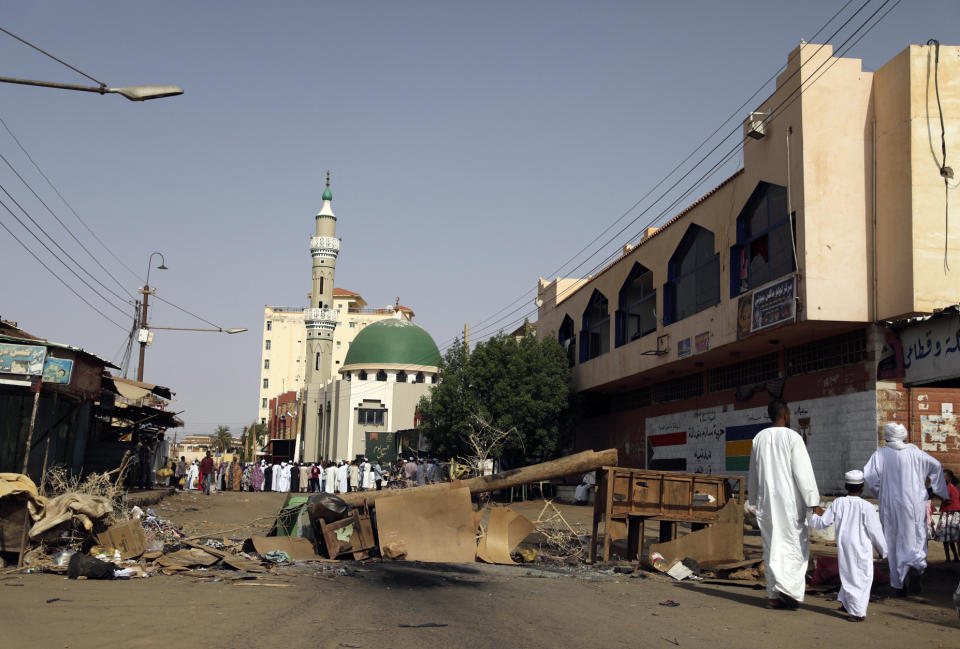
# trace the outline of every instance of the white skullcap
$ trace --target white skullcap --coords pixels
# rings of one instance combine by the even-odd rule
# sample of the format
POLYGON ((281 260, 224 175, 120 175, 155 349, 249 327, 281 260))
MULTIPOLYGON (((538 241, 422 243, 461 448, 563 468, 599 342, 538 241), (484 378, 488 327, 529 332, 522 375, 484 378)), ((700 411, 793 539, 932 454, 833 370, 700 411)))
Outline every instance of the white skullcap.
POLYGON ((891 423, 886 424, 884 431, 884 436, 886 441, 902 441, 906 439, 908 435, 907 429, 901 424, 891 422, 891 423))
POLYGON ((850 484, 864 484, 864 473, 860 470, 852 470, 844 473, 844 479, 845 483, 850 484))

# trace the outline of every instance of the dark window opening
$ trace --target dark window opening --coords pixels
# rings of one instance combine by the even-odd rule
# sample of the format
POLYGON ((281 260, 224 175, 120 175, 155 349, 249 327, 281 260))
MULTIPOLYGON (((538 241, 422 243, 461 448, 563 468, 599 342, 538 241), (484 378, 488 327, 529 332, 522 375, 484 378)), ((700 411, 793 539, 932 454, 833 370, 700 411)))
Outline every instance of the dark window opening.
POLYGON ((653 282, 653 273, 648 269, 640 264, 635 264, 632 269, 619 293, 619 309, 616 313, 616 346, 621 346, 657 330, 656 303, 656 292, 653 282))
POLYGON ((362 370, 361 370, 358 375, 358 379, 362 381, 364 381, 368 380, 367 373, 366 371, 362 370))
POLYGON ((407 374, 403 371, 402 370, 397 373, 396 378, 396 382, 401 383, 406 383, 407 381, 407 374))
POLYGON ((719 255, 714 252, 714 233, 694 224, 688 229, 670 260, 668 267, 668 281, 664 286, 664 299, 665 325, 684 319, 719 303, 720 291, 720 278, 719 255))
POLYGON ((786 353, 787 360, 786 367, 788 376, 803 374, 860 362, 866 360, 866 330, 858 330, 852 332, 809 343, 788 349, 786 353))
POLYGON ((702 373, 674 379, 657 384, 653 386, 653 400, 657 403, 661 403, 682 400, 702 395, 704 392, 704 376, 702 373))
POLYGON ((730 271, 731 298, 795 271, 793 248, 793 223, 787 210, 786 187, 760 182, 736 220, 737 242, 731 249, 730 271))
POLYGON ((567 357, 569 367, 574 367, 576 360, 576 336, 573 319, 569 315, 565 315, 558 334, 559 342, 564 349, 567 357))
POLYGON ((379 370, 376 375, 376 380, 379 381, 383 382, 387 381, 387 375, 385 371, 383 370, 379 370))
POLYGON ((610 318, 608 300, 600 291, 594 290, 584 312, 580 342, 580 363, 584 362, 606 353, 610 351, 610 318))
POLYGON ((380 426, 384 426, 384 409, 376 409, 360 408, 357 410, 358 414, 358 418, 357 423, 363 425, 380 426))
POLYGON ((414 383, 423 383, 425 382, 425 378, 423 372, 418 372, 416 375, 414 383))
POLYGON ((778 356, 777 352, 722 367, 713 369, 708 372, 709 391, 714 392, 736 388, 778 378, 780 374, 778 356))

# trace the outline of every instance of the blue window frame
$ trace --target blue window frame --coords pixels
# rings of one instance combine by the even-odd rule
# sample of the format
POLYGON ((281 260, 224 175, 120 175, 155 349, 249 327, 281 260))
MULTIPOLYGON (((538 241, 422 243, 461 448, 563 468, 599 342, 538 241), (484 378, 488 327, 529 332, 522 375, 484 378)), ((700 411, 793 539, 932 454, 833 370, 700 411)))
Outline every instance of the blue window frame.
POLYGON ((636 262, 624 283, 619 293, 619 308, 616 313, 615 330, 615 343, 618 347, 653 332, 657 330, 656 303, 656 291, 654 287, 652 271, 636 262))
POLYGON ((668 266, 668 280, 664 285, 664 324, 672 324, 719 303, 720 293, 720 279, 719 256, 714 250, 714 233, 695 224, 691 224, 684 235, 670 259, 668 266))
POLYGON ((573 319, 569 315, 565 315, 558 333, 558 341, 565 350, 569 367, 574 367, 576 360, 576 336, 573 319))
POLYGON ((580 341, 580 359, 581 363, 608 352, 610 348, 610 318, 608 300, 600 291, 594 290, 583 314, 582 327, 580 341))
POLYGON ((793 224, 787 209, 786 187, 760 182, 736 219, 737 243, 731 247, 730 268, 730 296, 734 297, 795 271, 792 235, 793 224))

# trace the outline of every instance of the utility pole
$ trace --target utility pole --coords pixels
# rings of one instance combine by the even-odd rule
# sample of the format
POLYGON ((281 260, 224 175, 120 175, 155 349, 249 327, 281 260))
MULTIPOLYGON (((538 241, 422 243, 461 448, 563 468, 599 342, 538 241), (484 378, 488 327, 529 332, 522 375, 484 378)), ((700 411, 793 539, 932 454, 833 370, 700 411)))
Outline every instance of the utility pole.
POLYGON ((148 267, 145 284, 138 292, 143 295, 143 300, 140 321, 140 329, 138 333, 138 338, 140 346, 137 380, 143 382, 145 350, 149 342, 149 332, 147 325, 148 297, 152 292, 149 286, 150 271, 152 267, 152 259, 155 254, 161 256, 161 264, 156 267, 160 270, 167 270, 164 257, 161 252, 152 252, 148 260, 148 267))
POLYGON ((467 352, 469 355, 469 325, 468 323, 464 325, 464 345, 467 352))
POLYGON ((151 292, 147 284, 138 291, 143 295, 143 300, 140 312, 140 319, 138 337, 140 349, 139 352, 139 358, 137 374, 137 380, 143 382, 145 351, 147 344, 147 320, 148 298, 151 292))

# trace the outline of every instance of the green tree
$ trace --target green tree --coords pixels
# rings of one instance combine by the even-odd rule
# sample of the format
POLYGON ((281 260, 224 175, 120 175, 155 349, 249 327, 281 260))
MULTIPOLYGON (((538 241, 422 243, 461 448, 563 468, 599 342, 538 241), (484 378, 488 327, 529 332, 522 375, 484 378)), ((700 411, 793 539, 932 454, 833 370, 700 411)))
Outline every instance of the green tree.
POLYGON ((481 343, 469 355, 462 344, 454 344, 441 360, 440 381, 419 403, 423 432, 438 454, 468 457, 475 454, 469 440, 490 427, 500 431, 516 431, 498 442, 499 446, 491 451, 491 457, 506 457, 529 463, 551 459, 566 448, 569 439, 570 397, 569 378, 570 372, 564 350, 552 337, 539 341, 532 334, 519 338, 501 333, 481 343))
POLYGON ((228 426, 220 425, 216 428, 214 433, 210 435, 210 443, 213 450, 221 452, 225 452, 233 445, 233 439, 228 426))

